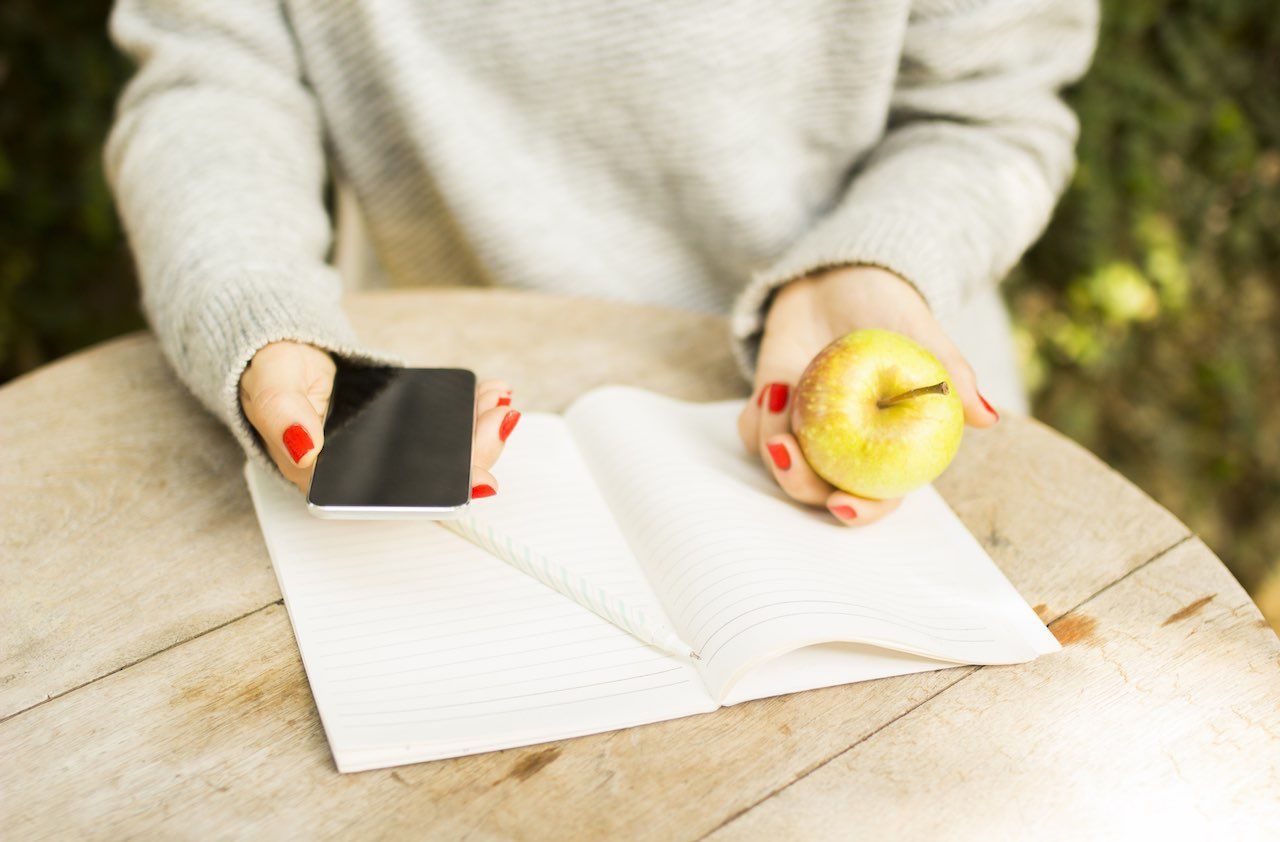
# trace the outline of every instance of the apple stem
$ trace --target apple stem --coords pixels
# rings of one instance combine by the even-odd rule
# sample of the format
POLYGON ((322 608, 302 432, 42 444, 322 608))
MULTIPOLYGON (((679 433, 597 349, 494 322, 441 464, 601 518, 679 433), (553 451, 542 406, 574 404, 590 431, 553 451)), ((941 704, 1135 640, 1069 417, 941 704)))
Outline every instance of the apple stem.
POLYGON ((951 391, 946 380, 932 385, 911 390, 887 399, 881 399, 876 403, 879 408, 887 408, 903 401, 928 394, 934 394, 947 395, 951 391))

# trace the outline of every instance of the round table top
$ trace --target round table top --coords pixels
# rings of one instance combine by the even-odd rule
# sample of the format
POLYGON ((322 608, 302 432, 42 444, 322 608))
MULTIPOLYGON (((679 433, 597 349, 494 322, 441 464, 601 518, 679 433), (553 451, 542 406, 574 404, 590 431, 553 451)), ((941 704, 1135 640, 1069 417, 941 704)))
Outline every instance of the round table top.
MULTIPOLYGON (((0 388, 0 747, 0 813, 10 839, 56 835, 200 837, 237 835, 576 838, 807 838, 851 835, 971 838, 980 834, 1096 838, 1199 829, 1221 835, 1280 833, 1280 641, 1224 566, 1184 525, 1084 450, 1033 420, 1011 417, 989 432, 969 432, 957 461, 936 485, 1065 648, 1018 666, 954 668, 749 702, 706 715, 533 747, 347 775, 336 773, 241 474, 243 456, 227 432, 183 390, 147 334, 133 334, 61 360, 0 388)), ((513 382, 521 408, 555 411, 594 385, 625 382, 687 399, 720 399, 748 392, 731 361, 724 319, 691 313, 508 291, 423 290, 367 293, 347 303, 361 337, 416 364, 463 365, 513 382)))

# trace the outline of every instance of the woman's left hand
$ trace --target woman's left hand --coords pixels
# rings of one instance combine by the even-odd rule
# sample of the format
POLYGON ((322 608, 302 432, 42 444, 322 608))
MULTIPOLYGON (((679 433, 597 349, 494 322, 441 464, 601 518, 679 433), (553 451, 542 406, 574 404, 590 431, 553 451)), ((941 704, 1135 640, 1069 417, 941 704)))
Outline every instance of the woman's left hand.
POLYGON ((933 353, 947 369, 964 406, 966 422, 974 427, 989 427, 1000 419, 997 413, 978 392, 973 370, 944 332, 915 288, 898 276, 878 268, 858 266, 839 268, 789 283, 778 291, 767 314, 759 354, 753 394, 740 415, 738 425, 745 447, 758 455, 787 495, 805 504, 824 505, 840 523, 864 526, 896 508, 901 501, 864 499, 835 489, 808 467, 790 427, 790 411, 797 381, 812 358, 830 342, 856 329, 881 328, 907 335, 933 353))

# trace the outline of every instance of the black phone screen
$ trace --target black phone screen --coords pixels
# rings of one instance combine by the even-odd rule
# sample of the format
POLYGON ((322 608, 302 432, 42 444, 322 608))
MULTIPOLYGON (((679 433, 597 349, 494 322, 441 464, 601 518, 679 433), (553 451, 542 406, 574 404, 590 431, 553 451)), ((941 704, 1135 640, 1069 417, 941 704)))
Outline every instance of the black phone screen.
POLYGON ((469 501, 476 379, 473 372, 462 369, 430 369, 339 365, 335 378, 322 446, 314 468, 308 499, 313 506, 330 509, 337 513, 361 514, 363 509, 433 510, 458 508, 469 501))

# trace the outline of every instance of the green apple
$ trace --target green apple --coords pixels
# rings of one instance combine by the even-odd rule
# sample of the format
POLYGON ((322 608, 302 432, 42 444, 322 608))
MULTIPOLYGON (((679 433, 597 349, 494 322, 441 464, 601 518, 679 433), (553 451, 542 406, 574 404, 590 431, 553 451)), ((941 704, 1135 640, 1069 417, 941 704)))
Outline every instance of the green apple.
POLYGON ((800 378, 793 403, 791 425, 806 460, 818 475, 837 488, 864 498, 883 499, 898 497, 933 480, 948 466, 958 450, 964 427, 964 409, 944 366, 930 352, 906 336, 887 330, 857 330, 829 344, 810 363, 800 378))

